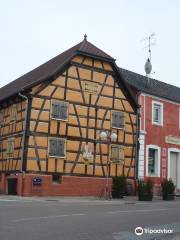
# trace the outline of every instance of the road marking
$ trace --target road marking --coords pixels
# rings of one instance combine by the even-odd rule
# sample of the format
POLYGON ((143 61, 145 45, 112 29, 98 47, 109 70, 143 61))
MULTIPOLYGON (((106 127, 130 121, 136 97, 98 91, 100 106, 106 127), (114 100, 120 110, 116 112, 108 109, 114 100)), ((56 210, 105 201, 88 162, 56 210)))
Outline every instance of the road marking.
POLYGON ((29 203, 34 202, 32 200, 28 200, 24 199, 25 200, 21 199, 0 199, 0 202, 12 202, 23 203, 21 202, 25 203, 29 203))
POLYGON ((147 209, 133 210, 125 210, 111 211, 105 212, 108 214, 124 213, 131 213, 135 212, 136 213, 141 212, 139 213, 143 212, 147 212, 158 211, 165 211, 170 210, 172 209, 164 208, 162 209, 147 209))
POLYGON ((1 202, 16 202, 18 200, 10 199, 0 199, 1 202))
POLYGON ((75 213, 73 214, 64 214, 58 215, 46 216, 38 217, 24 218, 12 220, 13 222, 17 222, 30 221, 40 220, 47 219, 51 219, 64 217, 79 216, 84 216, 88 214, 82 213, 75 213))

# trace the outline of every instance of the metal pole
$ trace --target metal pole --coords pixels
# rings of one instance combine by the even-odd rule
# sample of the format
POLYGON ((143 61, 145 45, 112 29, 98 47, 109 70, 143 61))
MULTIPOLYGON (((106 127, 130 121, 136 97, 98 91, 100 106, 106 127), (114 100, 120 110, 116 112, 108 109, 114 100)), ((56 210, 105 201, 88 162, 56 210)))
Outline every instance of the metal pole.
POLYGON ((108 174, 109 170, 108 162, 107 160, 107 165, 106 170, 107 168, 106 178, 106 182, 105 191, 105 195, 106 199, 108 199, 109 193, 109 172, 108 174))
POLYGON ((108 155, 107 159, 107 163, 106 170, 107 170, 106 175, 106 180, 105 191, 105 195, 106 199, 110 199, 109 183, 109 150, 110 138, 111 137, 107 136, 107 145, 108 149, 107 154, 108 155))

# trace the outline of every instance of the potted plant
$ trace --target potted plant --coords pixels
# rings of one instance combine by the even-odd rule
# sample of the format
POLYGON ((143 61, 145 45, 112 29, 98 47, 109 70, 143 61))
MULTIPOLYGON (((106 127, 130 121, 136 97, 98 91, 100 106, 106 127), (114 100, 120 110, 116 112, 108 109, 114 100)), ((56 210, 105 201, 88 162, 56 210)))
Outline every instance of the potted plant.
POLYGON ((153 197, 153 183, 151 179, 149 179, 145 182, 144 180, 139 180, 138 183, 137 189, 139 201, 152 201, 153 197))
POLYGON ((112 190, 112 197, 115 198, 123 198, 123 197, 125 194, 126 190, 126 186, 127 180, 125 176, 116 176, 118 177, 113 177, 112 190))
POLYGON ((164 200, 174 200, 175 198, 175 186, 172 180, 173 179, 164 179, 161 184, 162 190, 163 201, 164 200))

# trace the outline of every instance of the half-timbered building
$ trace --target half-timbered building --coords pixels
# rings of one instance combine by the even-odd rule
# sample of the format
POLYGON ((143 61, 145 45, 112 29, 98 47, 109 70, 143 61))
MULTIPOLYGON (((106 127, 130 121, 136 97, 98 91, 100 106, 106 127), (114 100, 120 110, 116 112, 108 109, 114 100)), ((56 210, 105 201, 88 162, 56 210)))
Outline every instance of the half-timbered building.
POLYGON ((138 106, 122 75, 119 71, 113 58, 89 42, 85 37, 83 41, 73 47, 0 89, 0 188, 2 192, 27 196, 36 195, 91 195, 102 196, 104 192, 104 186, 106 179, 122 175, 133 181, 136 175, 136 156, 138 120, 137 113, 138 106), (113 141, 103 141, 99 136, 103 130, 109 134, 116 133, 117 139, 113 141))

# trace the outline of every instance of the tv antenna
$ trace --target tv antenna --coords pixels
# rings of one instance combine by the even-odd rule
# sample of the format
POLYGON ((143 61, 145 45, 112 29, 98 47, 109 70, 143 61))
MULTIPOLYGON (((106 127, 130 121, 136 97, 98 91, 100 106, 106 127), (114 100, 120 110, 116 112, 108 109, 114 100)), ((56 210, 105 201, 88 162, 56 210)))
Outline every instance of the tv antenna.
POLYGON ((149 81, 149 77, 152 70, 151 57, 151 47, 156 44, 155 41, 155 33, 153 33, 151 34, 142 40, 142 41, 146 41, 148 44, 143 48, 148 48, 148 57, 145 64, 144 68, 146 73, 146 75, 148 78, 148 83, 149 81))

